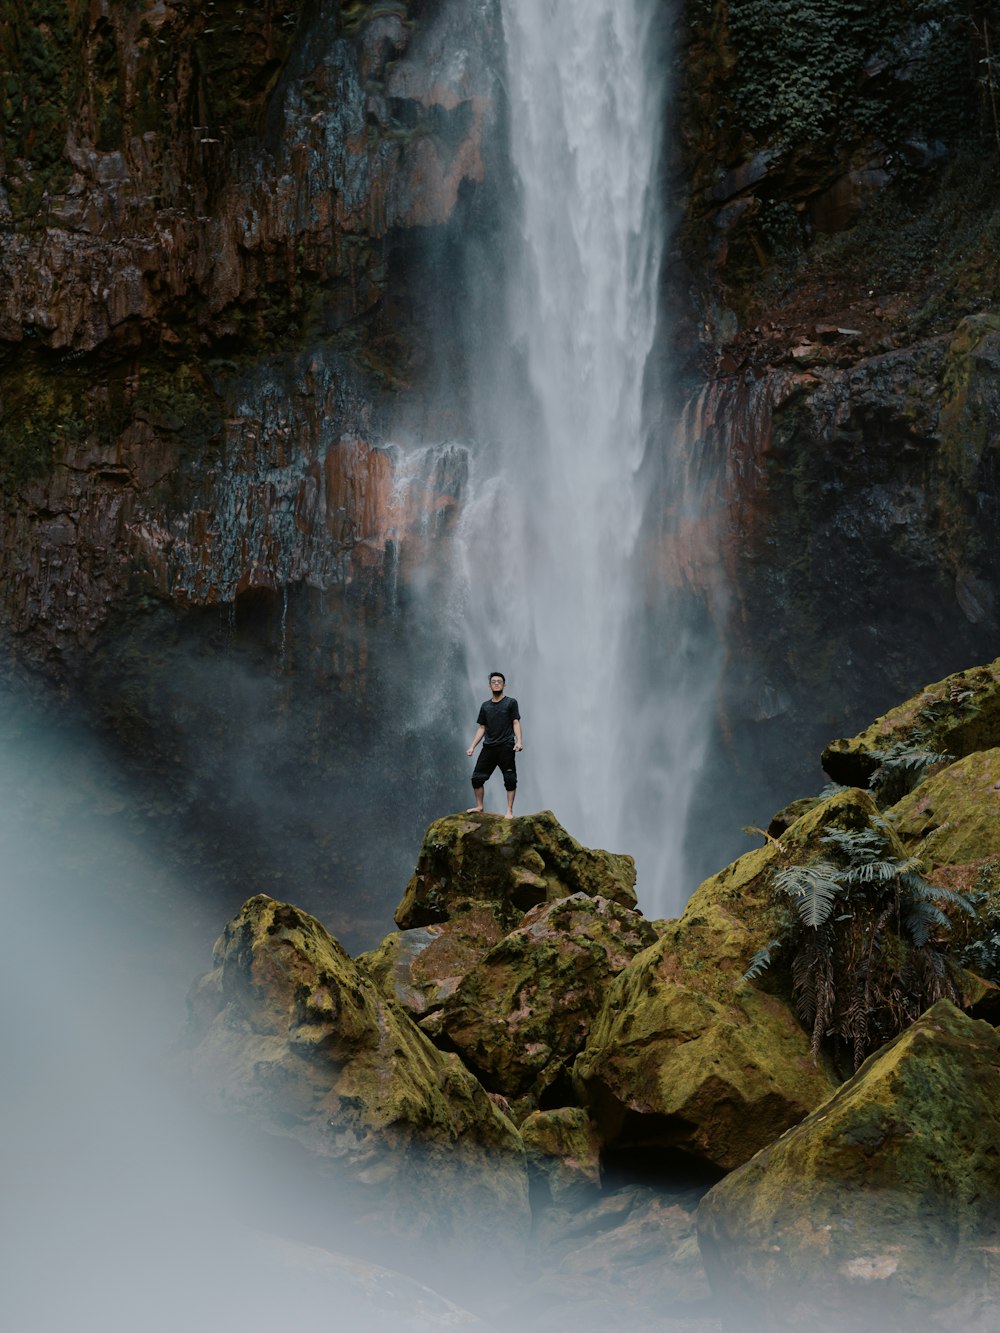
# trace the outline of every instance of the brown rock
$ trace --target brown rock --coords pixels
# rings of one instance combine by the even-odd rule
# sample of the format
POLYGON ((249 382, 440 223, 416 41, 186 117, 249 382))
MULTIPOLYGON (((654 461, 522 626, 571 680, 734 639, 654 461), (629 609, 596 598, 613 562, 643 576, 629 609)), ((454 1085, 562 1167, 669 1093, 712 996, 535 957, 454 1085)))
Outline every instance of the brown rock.
POLYGON ((586 1041, 591 1021, 602 1005, 607 984, 638 953, 656 940, 655 931, 637 914, 604 899, 578 894, 528 911, 520 926, 495 945, 467 974, 443 1006, 442 1033, 489 1088, 516 1098, 547 1085, 586 1041))

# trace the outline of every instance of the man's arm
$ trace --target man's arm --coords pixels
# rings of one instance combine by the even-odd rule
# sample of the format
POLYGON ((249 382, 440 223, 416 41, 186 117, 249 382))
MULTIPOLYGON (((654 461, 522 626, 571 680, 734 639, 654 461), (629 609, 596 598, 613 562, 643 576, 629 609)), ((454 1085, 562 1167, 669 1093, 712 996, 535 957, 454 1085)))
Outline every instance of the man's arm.
POLYGON ((513 720, 513 728, 516 738, 515 751, 519 751, 523 750, 523 740, 521 722, 519 718, 513 720))
POLYGON ((476 747, 482 739, 485 734, 485 726, 480 724, 477 729, 472 744, 467 750, 467 754, 470 758, 472 756, 476 747))

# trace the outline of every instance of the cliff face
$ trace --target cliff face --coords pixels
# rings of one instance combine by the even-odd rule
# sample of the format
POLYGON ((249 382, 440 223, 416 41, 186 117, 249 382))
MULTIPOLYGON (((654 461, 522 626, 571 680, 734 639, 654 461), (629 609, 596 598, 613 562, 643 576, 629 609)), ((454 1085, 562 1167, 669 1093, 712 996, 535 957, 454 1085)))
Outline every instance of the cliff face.
MULTIPOLYGON (((428 374, 426 302, 405 279, 430 232, 446 233, 471 187, 483 181, 496 133, 494 18, 490 4, 99 4, 47 3, 6 6, 4 64, 9 67, 0 199, 0 350, 4 382, 0 456, 5 498, 0 524, 4 619, 30 658, 76 664, 132 587, 182 606, 231 602, 245 592, 306 582, 340 595, 354 577, 366 580, 415 521, 404 500, 393 494, 393 458, 374 447, 392 403, 428 374)), ((430 507, 445 505, 454 480, 444 477, 430 507)))
POLYGON ((376 3, 140 1, 10 0, 0 5, 0 55, 5 74, 0 164, 0 623, 7 658, 53 677, 147 769, 170 846, 209 883, 223 881, 235 900, 251 874, 262 887, 309 884, 308 903, 328 911, 349 940, 366 939, 368 895, 394 895, 414 838, 455 773, 431 773, 412 796, 426 734, 402 736, 418 705, 398 680, 402 640, 416 676, 432 626, 405 621, 410 574, 435 578, 430 539, 448 527, 466 463, 461 449, 408 456, 386 444, 394 425, 433 416, 433 439, 455 435, 462 405, 434 406, 432 387, 455 347, 448 274, 458 236, 489 233, 502 176, 497 7, 492 0, 380 0, 376 3))
POLYGON ((783 800, 803 736, 816 745, 824 728, 843 728, 933 675, 992 652, 997 624, 1000 270, 996 248, 1000 135, 996 121, 996 15, 976 3, 880 6, 878 12, 832 0, 808 8, 753 0, 715 0, 685 7, 685 78, 679 95, 682 157, 678 169, 684 212, 677 243, 678 361, 686 367, 687 433, 708 494, 699 530, 683 541, 693 581, 726 590, 726 609, 719 612, 727 659, 722 700, 725 762, 783 800))

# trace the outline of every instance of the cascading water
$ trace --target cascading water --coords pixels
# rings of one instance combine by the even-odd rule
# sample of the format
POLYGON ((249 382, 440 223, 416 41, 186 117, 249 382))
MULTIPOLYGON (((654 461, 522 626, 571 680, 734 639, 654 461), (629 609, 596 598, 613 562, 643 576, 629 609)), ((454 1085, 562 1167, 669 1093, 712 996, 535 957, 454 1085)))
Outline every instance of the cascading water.
POLYGON ((692 660, 691 647, 649 565, 657 553, 658 504, 673 470, 646 426, 644 384, 659 317, 659 280, 666 225, 657 179, 665 105, 662 58, 654 26, 656 7, 638 0, 501 0, 507 48, 510 137, 519 213, 506 259, 503 307, 493 346, 480 347, 472 372, 479 438, 458 533, 459 611, 469 676, 471 729, 489 670, 502 669, 521 705, 526 741, 518 808, 550 807, 581 840, 636 854, 646 908, 676 908, 690 890, 679 867, 690 789, 700 757, 696 699, 711 672, 692 660))

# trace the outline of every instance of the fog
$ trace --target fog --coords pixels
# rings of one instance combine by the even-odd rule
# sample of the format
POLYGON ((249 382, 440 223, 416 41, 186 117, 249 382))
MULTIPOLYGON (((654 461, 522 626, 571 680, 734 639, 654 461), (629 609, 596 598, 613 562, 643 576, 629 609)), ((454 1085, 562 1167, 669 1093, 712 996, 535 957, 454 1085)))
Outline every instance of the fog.
MULTIPOLYGON (((317 1328, 411 1329, 477 1326, 478 1320, 399 1273, 381 1273, 371 1256, 334 1255, 295 1236, 279 1238, 297 1207, 281 1172, 225 1127, 211 1128, 184 1095, 172 1053, 184 1022, 184 995, 192 979, 209 968, 212 940, 222 924, 199 898, 199 885, 164 870, 152 835, 144 832, 119 775, 86 732, 46 719, 37 706, 6 687, 0 694, 0 835, 3 926, 0 938, 4 1086, 0 1156, 3 1204, 0 1315, 6 1328, 44 1333, 72 1328, 84 1330, 280 1329, 302 1324, 317 1328)), ((323 1200, 328 1234, 351 1230, 328 1196, 323 1200)), ((315 1200, 304 1199, 300 1226, 315 1226, 315 1200)))

